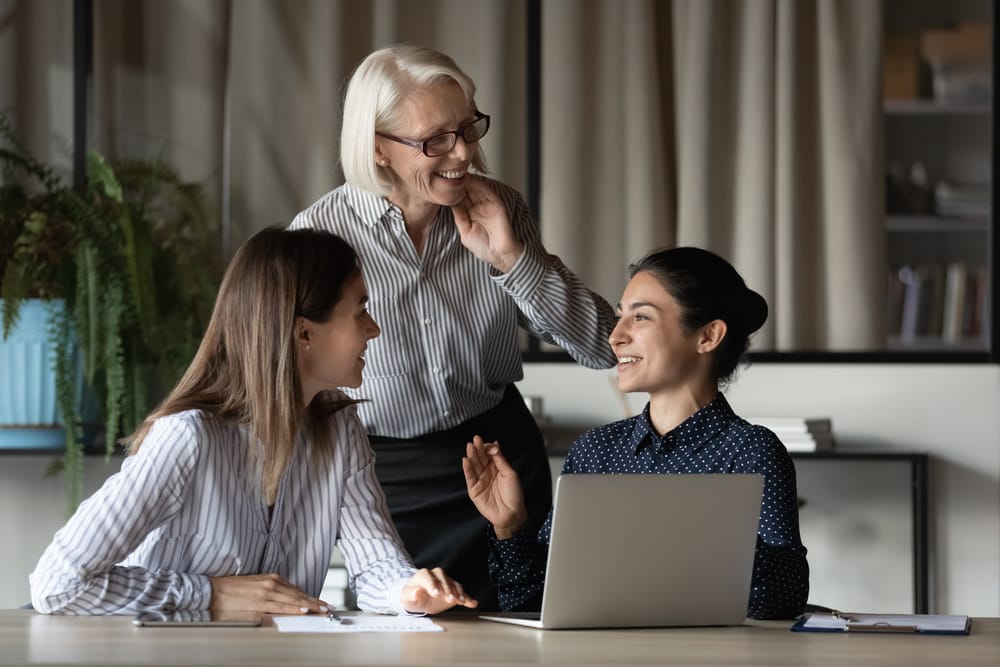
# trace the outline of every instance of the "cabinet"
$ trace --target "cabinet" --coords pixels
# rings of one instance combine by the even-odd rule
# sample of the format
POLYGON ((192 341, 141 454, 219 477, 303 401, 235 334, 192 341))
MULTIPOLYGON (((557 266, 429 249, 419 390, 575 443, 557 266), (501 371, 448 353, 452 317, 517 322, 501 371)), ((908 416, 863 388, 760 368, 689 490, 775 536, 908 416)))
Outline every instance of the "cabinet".
POLYGON ((805 504, 800 510, 800 524, 804 543, 809 550, 813 601, 840 608, 866 606, 853 597, 864 587, 882 599, 867 604, 868 609, 894 607, 902 613, 932 613, 934 607, 930 598, 929 505, 929 454, 839 448, 827 451, 789 453, 795 462, 799 494, 805 504), (902 537, 891 532, 899 529, 896 498, 889 498, 888 493, 899 495, 902 486, 908 487, 912 608, 904 608, 905 593, 892 589, 892 577, 898 578, 905 564, 901 559, 893 572, 875 575, 871 563, 874 553, 884 556, 891 552, 904 551, 892 539, 902 537), (905 465, 905 476, 896 474, 905 465))
POLYGON ((885 138, 886 196, 888 350, 989 352, 991 336, 992 159, 992 3, 988 0, 957 2, 887 0, 886 7, 884 134, 885 138))

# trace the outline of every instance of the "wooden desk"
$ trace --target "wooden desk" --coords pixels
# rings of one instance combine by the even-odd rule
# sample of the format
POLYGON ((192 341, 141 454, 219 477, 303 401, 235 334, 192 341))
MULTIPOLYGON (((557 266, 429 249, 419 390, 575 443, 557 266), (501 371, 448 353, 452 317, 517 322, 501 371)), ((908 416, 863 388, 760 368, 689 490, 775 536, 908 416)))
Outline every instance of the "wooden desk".
POLYGON ((894 664, 916 667, 953 664, 965 666, 1000 665, 1000 618, 974 619, 971 636, 956 636, 792 633, 787 622, 771 622, 725 628, 571 631, 543 631, 482 621, 464 612, 437 617, 445 633, 319 635, 311 634, 281 634, 271 625, 258 628, 136 628, 129 617, 53 617, 22 610, 0 610, 0 665, 38 665, 67 664, 106 667, 117 665, 161 666, 170 665, 256 666, 407 665, 445 666, 526 665, 725 665, 864 666, 894 664))

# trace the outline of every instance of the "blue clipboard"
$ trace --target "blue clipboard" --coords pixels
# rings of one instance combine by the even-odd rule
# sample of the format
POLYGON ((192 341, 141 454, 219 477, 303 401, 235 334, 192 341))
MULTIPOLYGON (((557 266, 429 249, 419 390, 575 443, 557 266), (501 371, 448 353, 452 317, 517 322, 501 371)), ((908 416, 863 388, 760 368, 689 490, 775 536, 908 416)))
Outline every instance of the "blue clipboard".
POLYGON ((831 613, 808 613, 799 618, 790 629, 795 632, 854 633, 890 633, 968 635, 971 629, 971 618, 964 615, 893 614, 847 613, 835 611, 831 613))

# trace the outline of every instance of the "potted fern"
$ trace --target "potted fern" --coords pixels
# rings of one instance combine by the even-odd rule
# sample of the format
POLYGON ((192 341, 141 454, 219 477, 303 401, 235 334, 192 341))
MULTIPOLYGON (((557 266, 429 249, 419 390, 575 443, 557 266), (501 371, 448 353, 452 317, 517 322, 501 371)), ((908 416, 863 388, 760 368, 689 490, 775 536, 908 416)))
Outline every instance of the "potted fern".
POLYGON ((88 154, 86 186, 78 192, 56 168, 35 158, 18 140, 7 117, 0 112, 0 290, 3 338, 7 338, 31 298, 48 301, 46 336, 54 357, 52 362, 58 406, 65 432, 63 457, 55 466, 66 471, 70 511, 78 504, 81 492, 83 443, 77 368, 83 368, 83 385, 97 399, 105 455, 113 454, 119 437, 132 431, 161 393, 175 382, 195 351, 212 304, 221 268, 216 218, 201 185, 184 181, 171 166, 159 160, 107 160, 94 150, 88 154))

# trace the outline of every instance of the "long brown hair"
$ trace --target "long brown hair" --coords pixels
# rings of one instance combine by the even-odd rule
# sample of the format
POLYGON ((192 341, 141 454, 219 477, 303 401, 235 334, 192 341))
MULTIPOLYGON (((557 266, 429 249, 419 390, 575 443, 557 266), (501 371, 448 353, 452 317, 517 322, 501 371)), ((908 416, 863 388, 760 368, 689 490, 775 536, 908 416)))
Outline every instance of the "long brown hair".
POLYGON ((361 272, 354 248, 333 233, 310 229, 291 230, 274 227, 262 230, 246 241, 233 256, 222 281, 210 321, 194 359, 177 385, 131 436, 124 440, 130 454, 137 452, 155 419, 194 408, 218 419, 247 426, 256 441, 247 454, 253 458, 263 495, 269 503, 274 501, 280 479, 292 456, 301 428, 306 427, 316 460, 332 458, 333 448, 329 431, 329 414, 355 402, 322 391, 305 407, 298 371, 298 350, 294 337, 294 321, 298 315, 319 323, 328 321, 348 282, 361 272))

